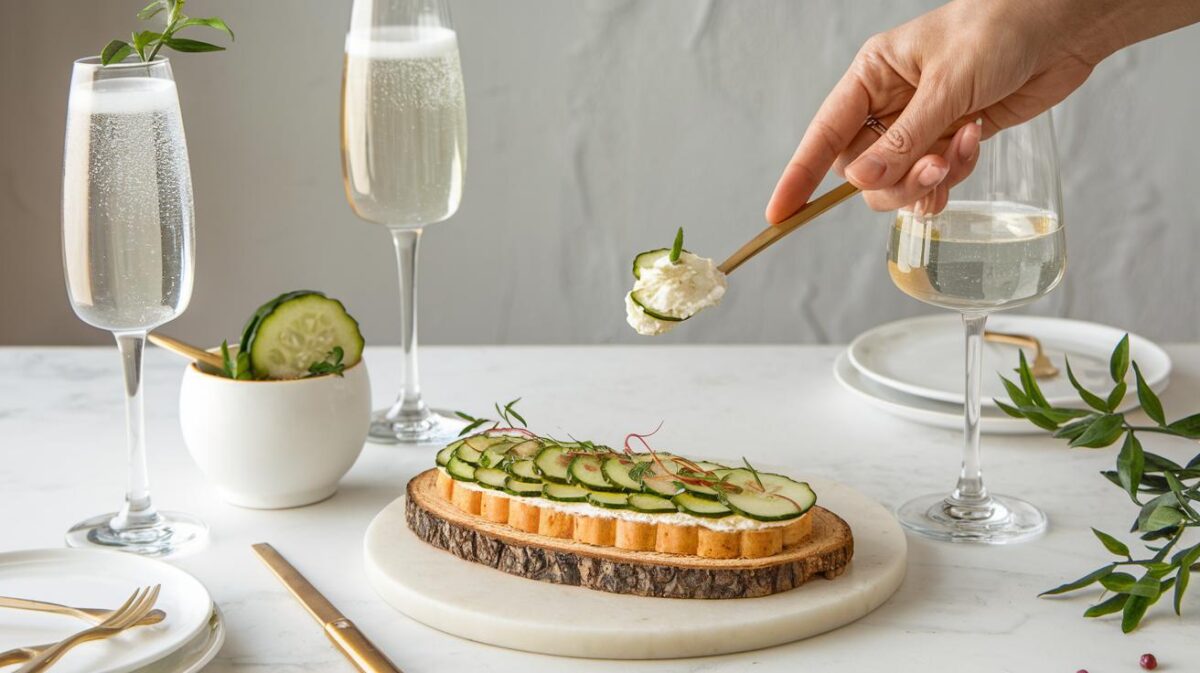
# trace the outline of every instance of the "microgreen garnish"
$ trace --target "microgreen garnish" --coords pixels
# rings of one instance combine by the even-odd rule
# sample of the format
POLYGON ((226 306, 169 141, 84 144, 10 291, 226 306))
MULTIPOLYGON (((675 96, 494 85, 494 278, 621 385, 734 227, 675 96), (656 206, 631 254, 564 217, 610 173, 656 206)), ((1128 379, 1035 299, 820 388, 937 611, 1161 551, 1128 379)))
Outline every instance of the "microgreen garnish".
POLYGON ((345 364, 343 363, 344 353, 343 349, 339 346, 335 346, 326 354, 325 359, 311 363, 308 369, 308 373, 305 378, 332 374, 340 377, 344 376, 345 364))
POLYGON ((765 491, 765 487, 759 475, 759 472, 749 463, 747 459, 743 455, 742 460, 744 465, 752 474, 759 488, 765 491))
POLYGON ((1116 459, 1116 470, 1101 471, 1101 475, 1121 489, 1140 510, 1129 532, 1140 533, 1140 539, 1147 542, 1166 540, 1161 546, 1144 545, 1154 556, 1135 559, 1129 547, 1111 535, 1092 529, 1104 548, 1119 558, 1075 580, 1041 593, 1044 597, 1076 591, 1098 583, 1113 595, 1087 609, 1083 616, 1091 618, 1121 612, 1121 629, 1127 633, 1138 627, 1149 607, 1173 588, 1174 611, 1179 614, 1191 571, 1200 571, 1200 541, 1171 553, 1190 528, 1200 528, 1200 453, 1183 466, 1169 459, 1144 450, 1136 433, 1156 433, 1192 440, 1200 439, 1200 412, 1168 423, 1159 397, 1149 388, 1136 362, 1131 362, 1128 334, 1117 345, 1110 358, 1109 372, 1114 385, 1108 395, 1099 395, 1081 386, 1067 362, 1068 379, 1090 410, 1058 408, 1048 404, 1030 370, 1022 352, 1017 371, 1020 385, 1002 377, 1012 405, 995 401, 1007 415, 1025 419, 1069 441, 1070 447, 1101 448, 1111 446, 1124 438, 1116 459), (1126 376, 1131 365, 1141 408, 1156 425, 1134 426, 1117 410, 1127 392, 1126 376), (1121 567, 1142 569, 1141 578, 1116 570, 1121 567))
POLYGON ((629 470, 628 474, 631 479, 637 483, 643 483, 643 479, 646 472, 651 466, 651 461, 643 461, 637 463, 634 467, 629 470))
POLYGON ((254 378, 251 369, 248 353, 238 351, 236 358, 231 355, 227 341, 223 341, 221 345, 221 353, 223 365, 223 373, 226 377, 237 380, 253 380, 254 378))
POLYGON ((523 417, 515 410, 515 406, 522 398, 516 398, 502 407, 497 403, 493 404, 497 414, 507 426, 501 429, 501 420, 475 417, 465 412, 455 411, 455 415, 469 424, 460 431, 458 436, 463 436, 488 423, 493 424, 489 430, 503 429, 522 430, 528 435, 537 436, 525 430, 527 423, 523 417), (520 424, 519 428, 516 423, 520 424))
POLYGON ((669 255, 669 261, 676 264, 679 260, 683 249, 683 229, 681 226, 678 230, 669 255))
POLYGON ((180 30, 195 26, 203 26, 223 32, 234 40, 234 33, 222 19, 216 17, 196 18, 186 16, 181 12, 186 0, 154 0, 137 13, 137 19, 145 21, 152 19, 161 13, 166 12, 165 24, 161 31, 145 30, 132 33, 130 41, 111 40, 101 52, 102 65, 118 62, 135 53, 143 63, 153 60, 164 46, 178 52, 207 52, 225 50, 221 46, 197 40, 175 37, 180 30))

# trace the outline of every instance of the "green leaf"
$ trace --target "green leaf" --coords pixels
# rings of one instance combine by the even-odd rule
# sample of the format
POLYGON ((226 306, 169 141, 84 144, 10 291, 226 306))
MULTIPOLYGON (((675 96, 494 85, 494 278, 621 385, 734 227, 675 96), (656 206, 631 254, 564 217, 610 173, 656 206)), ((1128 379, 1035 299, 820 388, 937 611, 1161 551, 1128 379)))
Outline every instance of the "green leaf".
POLYGON ((164 40, 164 45, 178 52, 203 52, 222 51, 226 48, 217 45, 201 41, 182 38, 172 38, 164 40))
POLYGON ((1139 579, 1127 592, 1132 596, 1141 597, 1149 599, 1155 599, 1161 594, 1161 588, 1160 581, 1156 578, 1148 574, 1139 579))
POLYGON ((1097 417, 1095 416, 1090 416, 1081 420, 1070 423, 1059 428, 1053 435, 1056 438, 1063 438, 1072 440, 1080 436, 1097 417))
MULTIPOLYGON (((1122 623, 1121 627, 1123 633, 1129 633, 1136 629, 1148 608, 1150 604, 1150 599, 1141 596, 1131 595, 1124 605, 1122 611, 1122 623)), ((1156 580, 1154 583, 1156 593, 1158 590, 1158 584, 1156 580)))
POLYGON ((1127 384, 1124 382, 1120 382, 1111 390, 1106 402, 1108 409, 1113 412, 1120 406, 1125 397, 1127 390, 1127 384))
POLYGON ((1100 603, 1090 607, 1084 612, 1084 617, 1089 618, 1094 618, 1111 614, 1121 611, 1124 607, 1129 597, 1128 594, 1119 594, 1111 597, 1100 603))
POLYGON ((1036 406, 1044 408, 1049 408, 1050 406, 1039 387, 1029 367, 1023 351, 1019 351, 1019 357, 1020 363, 1018 371, 1023 388, 1028 397, 1036 406))
POLYGON ((1133 530, 1138 531, 1146 531, 1155 530, 1147 527, 1147 523, 1154 512, 1159 508, 1165 506, 1171 506, 1176 504, 1175 495, 1168 492, 1155 497, 1144 504, 1140 510, 1136 521, 1133 530))
POLYGON ((1034 405, 1029 396, 1017 385, 1002 375, 1001 380, 1012 402, 1018 407, 1029 407, 1034 405))
POLYGON ((1129 335, 1125 334, 1114 350, 1110 358, 1110 374, 1114 383, 1122 383, 1126 377, 1130 362, 1129 347, 1129 335))
POLYGON ((1006 404, 997 399, 993 398, 993 402, 1005 413, 1011 417, 1024 419, 1028 417, 1023 412, 1016 408, 1006 404))
POLYGON ((468 434, 483 424, 489 421, 486 419, 478 419, 465 427, 459 432, 458 436, 463 436, 468 434))
POLYGON ((132 47, 124 41, 120 40, 111 40, 103 49, 101 53, 101 61, 102 65, 108 65, 114 62, 120 62, 133 53, 132 47))
POLYGON ((1140 528, 1145 531, 1158 531, 1166 529, 1172 529, 1178 526, 1184 519, 1183 513, 1174 507, 1164 505, 1156 508, 1152 511, 1140 528))
POLYGON ((146 61, 145 52, 146 47, 160 39, 163 34, 153 31, 146 30, 132 34, 133 46, 134 50, 146 61))
POLYGON ((1197 544, 1179 558, 1180 568, 1177 574, 1173 602, 1173 606, 1177 615, 1181 614, 1181 603, 1183 595, 1186 591, 1190 579, 1191 565, 1200 559, 1200 544, 1197 544))
POLYGON ((1064 357, 1069 381, 1084 401, 1089 406, 1098 411, 1104 412, 1108 410, 1108 405, 1104 399, 1093 393, 1080 384, 1074 375, 1068 358, 1064 357))
POLYGON ((1035 415, 1039 415, 1049 420, 1057 425, 1083 417, 1091 415, 1089 411, 1078 409, 1072 409, 1048 407, 1019 407, 1017 410, 1024 416, 1035 415))
POLYGON ((1129 547, 1112 536, 1092 527, 1092 530, 1094 534, 1108 551, 1114 554, 1131 559, 1129 547))
POLYGON ((1174 431, 1178 435, 1195 439, 1200 439, 1200 413, 1198 413, 1170 423, 1167 428, 1174 431))
POLYGON ((207 18, 188 18, 178 23, 174 28, 173 32, 177 32, 182 29, 193 26, 204 26, 219 30, 227 34, 231 39, 235 39, 234 33, 230 28, 222 19, 215 17, 207 18))
POLYGON ((1100 448, 1112 445, 1125 431, 1123 414, 1108 414, 1099 417, 1089 425, 1088 429, 1069 443, 1070 447, 1100 448))
POLYGON ((1153 392, 1145 381, 1136 362, 1132 362, 1132 366, 1135 373, 1137 393, 1141 407, 1151 419, 1161 426, 1166 424, 1163 408, 1160 400, 1157 395, 1153 392))
POLYGON ((154 17, 158 14, 166 9, 166 3, 162 0, 154 0, 136 13, 136 18, 140 20, 148 20, 154 17))
POLYGON ((669 261, 676 264, 680 258, 682 252, 684 236, 682 227, 679 227, 669 254, 669 261))
POLYGON ((1094 571, 1080 578, 1043 592, 1038 597, 1057 595, 1074 591, 1084 588, 1096 582, 1102 578, 1113 572, 1116 567, 1116 564, 1109 564, 1094 571))
POLYGON ((1150 452, 1145 452, 1145 459, 1148 470, 1146 471, 1160 472, 1164 470, 1182 470, 1183 468, 1177 463, 1160 455, 1150 452))
POLYGON ((1127 593, 1134 585, 1136 581, 1133 575, 1121 572, 1114 572, 1100 579, 1100 582, 1107 590, 1119 593, 1127 593))
POLYGON ((1117 471, 1120 485, 1127 491, 1133 501, 1137 503, 1137 492, 1143 476, 1144 464, 1144 452, 1140 442, 1133 431, 1129 431, 1117 459, 1117 471))

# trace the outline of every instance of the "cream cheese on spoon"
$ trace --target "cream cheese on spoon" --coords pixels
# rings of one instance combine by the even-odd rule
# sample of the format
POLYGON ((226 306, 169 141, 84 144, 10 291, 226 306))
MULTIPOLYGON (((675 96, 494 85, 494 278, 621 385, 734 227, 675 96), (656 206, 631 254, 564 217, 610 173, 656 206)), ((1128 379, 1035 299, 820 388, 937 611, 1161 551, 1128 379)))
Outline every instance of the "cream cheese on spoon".
POLYGON ((637 279, 633 288, 625 297, 627 321, 639 334, 650 336, 664 334, 703 309, 719 304, 727 288, 726 275, 720 271, 712 260, 682 250, 682 229, 672 249, 643 253, 635 259, 634 272, 637 279))

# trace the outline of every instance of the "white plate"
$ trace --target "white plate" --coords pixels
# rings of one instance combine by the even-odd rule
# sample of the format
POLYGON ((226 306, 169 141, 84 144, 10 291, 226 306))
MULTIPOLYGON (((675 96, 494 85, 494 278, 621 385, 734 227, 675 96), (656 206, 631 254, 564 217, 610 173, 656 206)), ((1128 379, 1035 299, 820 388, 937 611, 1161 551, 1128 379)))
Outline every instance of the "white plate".
MULTIPOLYGON (((897 321, 877 327, 862 334, 851 343, 848 350, 849 361, 862 375, 882 385, 910 395, 961 405, 964 399, 964 335, 960 318, 955 315, 937 315, 897 321)), ((1111 352, 1125 332, 1109 326, 1067 319, 998 314, 989 318, 988 329, 1034 336, 1042 342, 1046 354, 1061 371, 1057 377, 1037 381, 1048 401, 1055 406, 1083 407, 1082 402, 1066 376, 1064 355, 1070 357, 1072 369, 1080 383, 1091 390, 1107 392, 1112 386, 1108 365, 1111 352)), ((1014 380, 1018 359, 1018 347, 985 342, 983 361, 982 399, 984 407, 995 407, 993 398, 1008 399, 999 375, 1014 380)), ((1130 334, 1131 359, 1135 359, 1152 390, 1160 392, 1167 387, 1171 366, 1170 358, 1159 346, 1141 337, 1130 334)), ((1131 372, 1128 399, 1136 399, 1131 372)))
MULTIPOLYGON (((78 549, 54 549, 0 553, 0 595, 28 598, 82 607, 118 607, 140 586, 162 585, 156 607, 168 613, 160 624, 136 628, 115 637, 78 646, 54 666, 55 673, 123 673, 136 670, 168 657, 201 635, 209 625, 213 610, 211 597, 203 585, 192 576, 166 563, 122 552, 78 549)), ((71 617, 20 610, 0 609, 0 651, 20 646, 55 642, 87 627, 90 623, 71 617)))
MULTIPOLYGON (((907 394, 879 384, 865 377, 850 364, 847 353, 843 352, 836 360, 834 366, 834 376, 844 387, 871 405, 895 416, 926 425, 944 428, 962 430, 964 423, 964 412, 961 404, 948 403, 907 394)), ((981 432, 988 434, 1037 434, 1046 432, 1026 420, 1009 417, 995 407, 982 407, 981 412, 981 432)))
POLYGON ((219 652, 223 644, 226 631, 223 615, 215 604, 207 627, 193 640, 168 657, 142 668, 137 669, 135 673, 197 673, 213 660, 219 652))
POLYGON ((848 521, 854 534, 854 556, 845 573, 831 581, 818 577, 795 589, 760 598, 708 600, 654 598, 615 594, 517 577, 489 567, 460 559, 417 538, 405 524, 404 497, 392 502, 371 522, 365 537, 364 555, 369 582, 387 603, 417 621, 459 637, 509 648, 557 655, 617 659, 647 659, 704 656, 757 649, 794 641, 838 628, 864 616, 885 602, 901 584, 906 570, 907 543, 903 532, 889 510, 849 487, 829 481, 809 479, 822 505, 848 521))

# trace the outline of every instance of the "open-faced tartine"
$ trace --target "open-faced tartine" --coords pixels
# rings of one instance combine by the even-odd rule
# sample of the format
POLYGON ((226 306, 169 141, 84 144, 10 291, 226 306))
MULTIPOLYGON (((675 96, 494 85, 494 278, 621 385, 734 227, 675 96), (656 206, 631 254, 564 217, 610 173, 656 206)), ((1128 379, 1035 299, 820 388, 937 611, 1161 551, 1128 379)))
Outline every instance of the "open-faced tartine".
POLYGON ((520 429, 487 431, 452 443, 438 453, 437 493, 459 510, 531 534, 633 551, 647 551, 721 559, 770 557, 805 540, 813 529, 809 511, 817 499, 807 484, 784 476, 689 459, 672 453, 617 451, 587 442, 558 442, 520 429))

